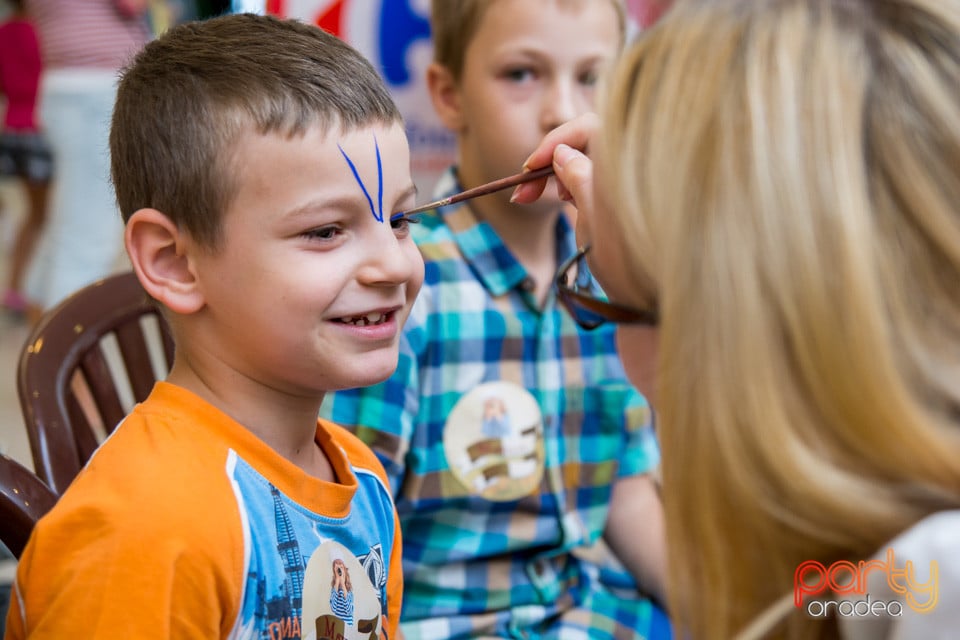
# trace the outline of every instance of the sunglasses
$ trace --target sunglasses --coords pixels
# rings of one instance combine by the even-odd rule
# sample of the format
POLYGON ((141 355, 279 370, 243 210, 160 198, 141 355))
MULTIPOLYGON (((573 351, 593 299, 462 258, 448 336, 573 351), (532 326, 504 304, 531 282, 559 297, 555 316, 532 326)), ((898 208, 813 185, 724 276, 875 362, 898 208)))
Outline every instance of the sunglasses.
POLYGON ((592 276, 587 265, 586 255, 591 247, 585 245, 560 266, 555 279, 559 300, 571 315, 578 325, 585 329, 591 330, 608 321, 618 324, 634 324, 655 327, 659 322, 659 313, 655 310, 640 310, 607 301, 592 276), (570 272, 576 265, 577 273, 575 279, 570 272))

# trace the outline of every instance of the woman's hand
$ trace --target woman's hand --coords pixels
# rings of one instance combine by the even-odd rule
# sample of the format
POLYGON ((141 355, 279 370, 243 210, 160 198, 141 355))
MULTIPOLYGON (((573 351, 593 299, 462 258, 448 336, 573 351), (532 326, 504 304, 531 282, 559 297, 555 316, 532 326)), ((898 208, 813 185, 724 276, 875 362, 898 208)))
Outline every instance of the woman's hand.
MULTIPOLYGON (((578 211, 592 211, 593 205, 593 163, 585 154, 588 150, 590 140, 599 128, 599 119, 596 114, 587 113, 572 120, 549 132, 524 164, 524 169, 537 168, 553 164, 560 198, 575 205, 578 211)), ((511 198, 513 202, 528 203, 535 201, 541 196, 546 186, 547 178, 519 185, 515 190, 511 198)))

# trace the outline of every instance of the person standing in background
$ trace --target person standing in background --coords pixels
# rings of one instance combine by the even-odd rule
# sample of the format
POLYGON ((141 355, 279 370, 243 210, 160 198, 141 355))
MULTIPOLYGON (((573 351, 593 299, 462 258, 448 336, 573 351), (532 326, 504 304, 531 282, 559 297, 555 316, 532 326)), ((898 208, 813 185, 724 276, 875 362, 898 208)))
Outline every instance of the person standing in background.
POLYGON ((122 258, 122 228, 109 179, 108 130, 115 93, 117 71, 151 38, 146 16, 149 0, 26 0, 26 7, 38 30, 45 68, 41 97, 41 117, 57 163, 57 171, 51 196, 49 220, 23 284, 34 318, 43 310, 52 307, 74 291, 112 272, 122 258))
MULTIPOLYGON (((662 510, 653 477, 659 456, 647 401, 629 384, 618 357, 611 325, 592 332, 560 305, 552 285, 558 266, 577 253, 573 226, 558 196, 520 207, 503 192, 425 212, 411 232, 425 259, 425 283, 402 336, 398 369, 385 383, 328 394, 321 415, 350 428, 377 452, 390 477, 404 535, 404 633, 411 638, 563 637, 595 640, 668 638, 670 622, 655 601, 665 580, 662 510)), ((621 0, 434 0, 430 11, 435 60, 427 70, 427 84, 438 118, 457 137, 457 161, 439 181, 434 194, 439 199, 515 172, 548 130, 591 109, 598 80, 619 54, 626 37, 626 14, 621 0)))
POLYGON ((26 14, 22 0, 9 0, 13 11, 0 26, 0 93, 7 100, 0 142, 0 176, 15 176, 22 180, 27 198, 27 211, 17 233, 12 252, 7 286, 0 304, 6 309, 15 313, 23 313, 27 307, 27 300, 21 292, 22 277, 45 222, 49 188, 53 167, 51 150, 40 130, 36 115, 39 84, 43 68, 36 29, 26 14))

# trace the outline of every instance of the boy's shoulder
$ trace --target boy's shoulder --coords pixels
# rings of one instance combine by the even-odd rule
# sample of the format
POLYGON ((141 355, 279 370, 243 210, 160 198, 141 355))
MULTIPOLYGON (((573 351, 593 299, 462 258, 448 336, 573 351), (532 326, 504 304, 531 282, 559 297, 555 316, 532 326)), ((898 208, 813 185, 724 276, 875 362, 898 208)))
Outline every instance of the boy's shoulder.
MULTIPOLYGON (((103 481, 113 480, 115 476, 151 485, 158 475, 169 476, 204 473, 208 465, 198 463, 208 457, 216 457, 214 442, 205 436, 205 431, 197 426, 199 420, 189 419, 182 413, 181 407, 170 406, 157 401, 152 396, 144 402, 136 406, 94 453, 78 478, 90 474, 103 477, 103 481), (177 464, 178 459, 189 464, 177 464)), ((216 462, 211 461, 209 467, 216 466, 216 462)))
MULTIPOLYGON (((158 517, 176 521, 182 513, 190 513, 190 505, 204 505, 204 512, 217 512, 221 501, 234 506, 229 476, 224 469, 229 447, 217 434, 215 420, 216 412, 197 397, 174 385, 160 381, 145 401, 137 405, 95 452, 65 493, 64 499, 76 492, 76 504, 120 512, 127 510, 134 512, 148 504, 158 517)), ((199 518, 198 513, 184 517, 199 518)))
POLYGON ((223 458, 193 433, 176 435, 165 426, 147 425, 150 420, 135 410, 100 447, 50 512, 38 524, 38 530, 56 539, 78 528, 89 531, 89 535, 76 536, 76 548, 98 543, 94 538, 122 546, 132 538, 147 548, 155 544, 174 544, 177 540, 186 548, 198 549, 210 545, 220 545, 240 535, 240 514, 229 480, 223 469, 223 458))

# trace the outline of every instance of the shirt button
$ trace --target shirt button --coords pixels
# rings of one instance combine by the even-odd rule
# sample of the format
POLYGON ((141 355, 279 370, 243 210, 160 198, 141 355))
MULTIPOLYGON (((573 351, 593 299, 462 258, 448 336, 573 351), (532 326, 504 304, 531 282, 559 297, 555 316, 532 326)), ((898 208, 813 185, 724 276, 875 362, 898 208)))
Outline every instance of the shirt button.
POLYGON ((522 281, 520 285, 523 290, 529 292, 534 291, 536 284, 533 278, 528 276, 522 281))

